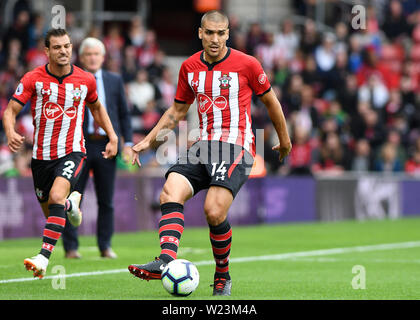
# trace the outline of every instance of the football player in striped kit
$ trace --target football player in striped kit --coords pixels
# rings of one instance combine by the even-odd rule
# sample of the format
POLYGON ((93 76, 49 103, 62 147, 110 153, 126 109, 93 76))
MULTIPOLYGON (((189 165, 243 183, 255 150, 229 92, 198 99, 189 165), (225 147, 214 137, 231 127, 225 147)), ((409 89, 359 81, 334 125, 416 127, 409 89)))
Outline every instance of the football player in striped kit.
POLYGON ((15 131, 16 117, 29 100, 34 127, 34 142, 31 165, 35 191, 47 221, 44 229, 41 252, 37 255, 24 260, 25 267, 33 272, 34 277, 42 278, 45 274, 50 256, 64 228, 66 219, 66 212, 71 223, 77 226, 81 224, 81 213, 79 207, 81 195, 77 192, 72 191, 84 163, 86 156, 82 126, 85 105, 89 107, 95 120, 107 133, 109 141, 103 152, 103 158, 112 158, 117 154, 118 140, 104 106, 99 102, 96 87, 96 82, 93 75, 71 64, 72 46, 70 37, 64 29, 52 29, 45 35, 45 52, 48 58, 48 63, 25 74, 22 78, 4 113, 3 124, 8 141, 8 146, 12 152, 18 152, 25 139, 15 131))
POLYGON ((183 207, 185 202, 201 190, 208 189, 204 205, 205 216, 209 225, 210 241, 216 266, 213 287, 213 295, 231 295, 231 281, 229 270, 229 260, 232 237, 232 230, 227 218, 229 208, 238 191, 248 178, 255 154, 255 140, 251 128, 251 97, 254 92, 265 105, 279 138, 279 144, 272 148, 280 152, 280 161, 290 153, 291 145, 282 108, 260 64, 255 58, 225 46, 229 35, 229 20, 221 11, 210 11, 203 15, 198 33, 204 49, 191 56, 181 66, 175 100, 151 132, 133 148, 135 152, 132 163, 140 166, 139 153, 151 146, 161 129, 173 129, 185 116, 191 104, 196 100, 200 125, 200 139, 188 151, 186 155, 180 155, 176 164, 169 168, 160 198, 162 217, 159 223, 159 233, 161 253, 154 261, 141 265, 133 264, 128 267, 129 271, 137 277, 148 280, 161 278, 161 271, 167 263, 176 258, 180 239, 184 226, 183 207))

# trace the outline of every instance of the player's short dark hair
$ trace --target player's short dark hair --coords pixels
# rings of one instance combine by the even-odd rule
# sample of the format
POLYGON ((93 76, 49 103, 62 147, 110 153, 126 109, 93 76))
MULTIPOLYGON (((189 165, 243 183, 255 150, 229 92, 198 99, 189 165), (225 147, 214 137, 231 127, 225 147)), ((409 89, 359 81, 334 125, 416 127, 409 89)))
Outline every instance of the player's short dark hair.
POLYGON ((229 20, 226 14, 219 10, 212 10, 207 12, 202 16, 201 21, 201 25, 199 26, 203 27, 204 21, 208 20, 218 22, 225 22, 227 23, 227 27, 229 27, 229 20))
POLYGON ((58 29, 52 28, 54 29, 50 29, 46 34, 44 42, 45 47, 50 47, 50 38, 53 37, 61 37, 66 35, 70 37, 70 36, 66 30, 64 29, 56 28, 58 29))

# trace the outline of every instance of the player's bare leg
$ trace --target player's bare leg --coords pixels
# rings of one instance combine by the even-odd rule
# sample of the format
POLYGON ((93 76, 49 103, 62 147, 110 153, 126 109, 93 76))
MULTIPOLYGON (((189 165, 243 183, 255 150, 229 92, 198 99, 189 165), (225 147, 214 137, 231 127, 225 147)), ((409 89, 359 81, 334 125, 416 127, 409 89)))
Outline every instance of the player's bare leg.
POLYGON ((218 186, 211 186, 207 194, 204 206, 207 221, 209 225, 210 233, 210 240, 212 247, 213 254, 216 264, 216 269, 214 277, 213 291, 213 295, 230 295, 232 282, 229 273, 229 260, 232 237, 232 230, 227 218, 228 211, 233 201, 233 197, 231 191, 226 188, 218 186))
POLYGON ((161 205, 165 203, 172 202, 176 202, 184 205, 185 202, 193 196, 193 192, 192 187, 186 177, 176 172, 171 172, 168 176, 168 178, 163 187, 160 197, 160 203, 161 205))
POLYGON ((27 270, 33 271, 34 277, 42 278, 45 275, 49 260, 49 258, 63 230, 66 221, 65 216, 65 202, 70 190, 70 182, 62 177, 57 177, 54 182, 49 194, 48 205, 47 211, 44 204, 41 205, 44 211, 44 215, 48 216, 43 235, 43 242, 41 250, 39 254, 31 258, 24 259, 24 264, 27 270))
POLYGON ((181 237, 184 227, 183 205, 194 194, 191 186, 187 179, 182 175, 171 171, 161 193, 160 198, 162 217, 159 223, 159 234, 161 250, 161 254, 153 261, 149 263, 140 265, 133 264, 128 267, 129 271, 135 276, 145 280, 160 279, 162 271, 166 264, 176 258, 177 250, 179 246, 179 241, 181 237))

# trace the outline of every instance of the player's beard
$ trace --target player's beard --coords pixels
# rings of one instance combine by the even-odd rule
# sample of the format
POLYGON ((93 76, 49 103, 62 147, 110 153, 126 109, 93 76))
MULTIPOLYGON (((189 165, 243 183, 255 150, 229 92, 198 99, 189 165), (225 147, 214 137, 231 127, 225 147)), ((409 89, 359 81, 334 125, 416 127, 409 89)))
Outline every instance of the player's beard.
MULTIPOLYGON (((68 58, 65 61, 65 62, 61 62, 60 58, 62 57, 58 57, 55 62, 57 66, 64 67, 69 65, 70 63, 70 58, 65 56, 64 57, 68 58)), ((64 59, 62 60, 64 61, 64 59)))

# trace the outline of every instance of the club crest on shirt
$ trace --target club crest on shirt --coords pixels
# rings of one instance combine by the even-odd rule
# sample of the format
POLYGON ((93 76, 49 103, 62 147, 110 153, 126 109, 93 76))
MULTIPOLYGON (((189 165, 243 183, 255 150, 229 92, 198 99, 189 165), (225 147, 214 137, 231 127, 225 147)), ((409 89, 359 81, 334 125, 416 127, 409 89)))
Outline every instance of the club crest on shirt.
POLYGON ((220 80, 220 86, 218 86, 222 89, 229 89, 230 87, 230 80, 232 80, 232 78, 226 74, 225 74, 218 78, 219 82, 220 80))
POLYGON ((81 89, 77 87, 73 90, 73 100, 76 101, 80 101, 81 97, 81 89))

